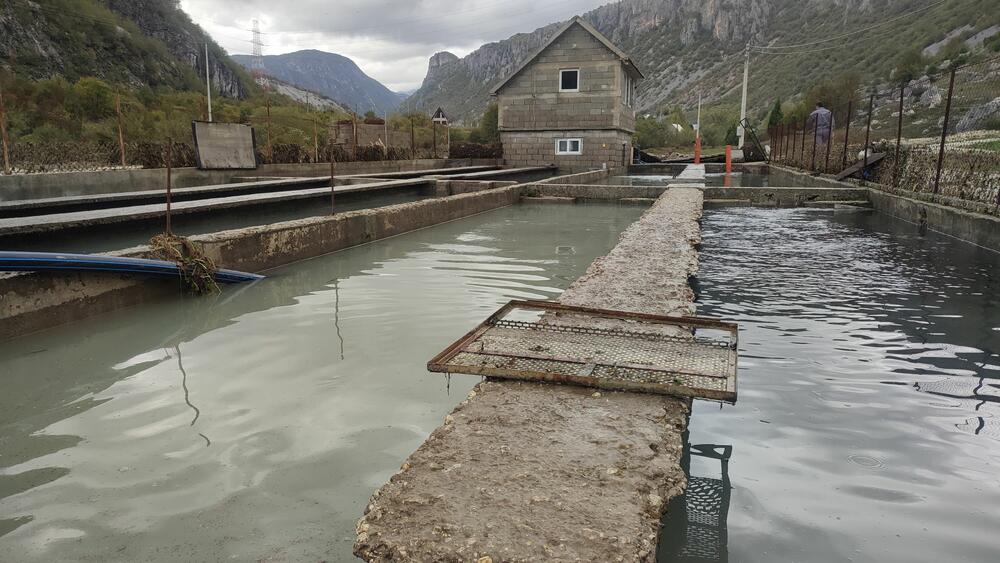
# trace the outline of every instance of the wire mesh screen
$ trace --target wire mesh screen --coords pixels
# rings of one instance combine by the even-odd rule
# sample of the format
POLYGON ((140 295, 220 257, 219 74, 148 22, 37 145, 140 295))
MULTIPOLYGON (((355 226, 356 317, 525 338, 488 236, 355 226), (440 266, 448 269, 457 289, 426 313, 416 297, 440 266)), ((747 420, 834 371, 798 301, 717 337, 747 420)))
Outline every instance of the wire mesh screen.
POLYGON ((629 390, 736 402, 736 384, 737 329, 735 325, 709 319, 668 317, 572 307, 546 302, 514 301, 502 308, 471 333, 448 348, 428 364, 429 370, 518 379, 571 383, 610 389, 629 390))

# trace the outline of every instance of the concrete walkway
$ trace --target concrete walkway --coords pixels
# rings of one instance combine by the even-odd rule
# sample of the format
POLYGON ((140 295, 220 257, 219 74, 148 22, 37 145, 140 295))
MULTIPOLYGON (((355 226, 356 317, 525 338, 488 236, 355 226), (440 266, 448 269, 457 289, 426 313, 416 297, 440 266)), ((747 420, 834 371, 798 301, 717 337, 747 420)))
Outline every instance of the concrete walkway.
MULTIPOLYGON (((686 480, 679 464, 690 402, 656 395, 602 392, 580 387, 491 380, 479 385, 373 497, 357 527, 355 554, 370 562, 427 561, 473 561, 488 556, 494 561, 595 561, 654 562, 658 527, 667 501, 682 491, 686 480)), ((667 190, 638 221, 625 230, 616 248, 599 260, 559 298, 563 303, 659 314, 690 315, 695 309, 688 277, 696 273, 703 196, 700 189, 676 188, 667 190)))
POLYGON ((685 168, 675 179, 681 180, 704 181, 705 177, 705 164, 688 164, 685 168))

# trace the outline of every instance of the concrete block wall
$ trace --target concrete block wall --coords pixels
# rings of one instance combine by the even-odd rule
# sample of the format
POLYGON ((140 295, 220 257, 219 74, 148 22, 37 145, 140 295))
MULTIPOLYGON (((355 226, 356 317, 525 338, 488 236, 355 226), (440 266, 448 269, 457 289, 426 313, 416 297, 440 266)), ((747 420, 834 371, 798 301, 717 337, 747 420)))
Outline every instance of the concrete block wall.
POLYGON ((634 131, 634 119, 632 109, 624 105, 622 94, 622 64, 613 53, 580 26, 574 26, 553 43, 533 62, 499 91, 500 130, 618 128, 634 131), (560 69, 580 69, 580 92, 559 92, 560 69))
POLYGON ((605 165, 610 168, 626 165, 631 144, 631 136, 626 132, 614 130, 584 130, 571 131, 501 132, 501 140, 504 150, 505 164, 515 166, 539 166, 553 164, 559 167, 560 172, 570 173, 603 168, 605 165), (582 155, 556 155, 556 138, 578 138, 582 140, 582 155), (623 160, 623 144, 626 148, 623 160))

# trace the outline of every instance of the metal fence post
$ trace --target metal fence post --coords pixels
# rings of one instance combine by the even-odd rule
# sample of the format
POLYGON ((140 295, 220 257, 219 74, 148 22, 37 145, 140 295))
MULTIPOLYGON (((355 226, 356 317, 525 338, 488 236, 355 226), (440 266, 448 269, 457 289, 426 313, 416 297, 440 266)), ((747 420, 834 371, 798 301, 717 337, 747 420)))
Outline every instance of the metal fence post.
POLYGON ((266 115, 267 119, 266 126, 266 135, 268 159, 269 163, 273 163, 273 147, 272 143, 271 120, 271 108, 270 97, 266 96, 266 115))
POLYGON ((800 147, 800 151, 798 161, 798 165, 804 168, 804 149, 806 140, 807 128, 807 118, 804 118, 802 124, 802 139, 800 147))
POLYGON ((816 154, 818 143, 818 116, 813 125, 814 129, 814 141, 812 151, 811 170, 814 171, 816 170, 816 154))
POLYGON ((831 111, 830 119, 828 122, 828 130, 826 140, 826 154, 825 158, 824 171, 828 173, 830 171, 829 166, 830 157, 831 153, 832 141, 832 133, 833 127, 834 115, 831 111))
POLYGON ((904 102, 904 93, 906 84, 905 82, 901 84, 899 94, 900 98, 899 103, 897 126, 897 135, 895 153, 895 166, 893 182, 894 186, 899 186, 899 175, 901 171, 900 151, 901 141, 901 134, 903 118, 904 102))
POLYGON ((414 119, 412 115, 410 117, 410 143, 411 159, 416 160, 416 155, 415 134, 414 119))
POLYGON ((171 224, 172 188, 172 181, 171 177, 172 171, 172 137, 168 137, 167 141, 166 160, 166 206, 165 229, 167 236, 172 234, 171 224))
POLYGON ((868 163, 869 152, 870 134, 874 99, 875 95, 873 93, 870 97, 870 101, 868 110, 865 143, 863 150, 863 165, 861 170, 862 174, 862 178, 864 178, 864 172, 867 167, 868 163))
POLYGON ((2 143, 2 149, 4 165, 4 175, 11 175, 12 171, 10 163, 9 150, 9 140, 6 125, 6 108, 4 103, 2 85, 0 85, 0 143, 2 143))
POLYGON ((844 145, 842 160, 842 168, 846 168, 847 164, 847 155, 849 139, 850 127, 852 117, 853 99, 850 99, 848 105, 845 130, 844 145))
POLYGON ((318 136, 317 123, 314 118, 312 121, 313 128, 314 146, 314 162, 319 162, 318 143, 318 136))
POLYGON ((121 107, 121 99, 120 94, 116 94, 115 107, 117 118, 118 137, 120 153, 120 160, 122 168, 126 167, 126 155, 123 130, 123 125, 121 107))
POLYGON ((331 214, 335 214, 335 167, 334 146, 331 138, 328 151, 329 153, 330 179, 331 195, 330 193, 331 214))
POLYGON ((958 66, 952 68, 950 75, 948 94, 946 104, 940 144, 933 191, 934 195, 939 192, 939 186, 945 149, 945 145, 949 123, 951 106, 953 94, 956 73, 958 66))

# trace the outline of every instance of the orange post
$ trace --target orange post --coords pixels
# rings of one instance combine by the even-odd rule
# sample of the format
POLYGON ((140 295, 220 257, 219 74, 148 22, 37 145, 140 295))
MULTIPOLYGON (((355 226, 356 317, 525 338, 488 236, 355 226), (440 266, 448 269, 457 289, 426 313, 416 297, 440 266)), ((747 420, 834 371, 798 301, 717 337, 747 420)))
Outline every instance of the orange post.
POLYGON ((701 152, 701 144, 700 135, 695 137, 694 154, 694 164, 700 164, 701 152))
POLYGON ((732 145, 726 145, 725 150, 725 172, 728 176, 732 171, 732 145))

